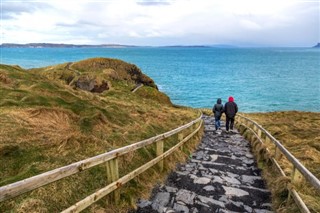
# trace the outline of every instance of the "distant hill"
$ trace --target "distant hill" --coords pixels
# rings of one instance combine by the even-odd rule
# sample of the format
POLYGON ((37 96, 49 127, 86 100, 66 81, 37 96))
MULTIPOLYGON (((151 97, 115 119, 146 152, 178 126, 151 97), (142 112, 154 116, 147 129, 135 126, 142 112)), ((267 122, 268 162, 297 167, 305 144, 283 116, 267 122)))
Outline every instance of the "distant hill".
POLYGON ((15 48, 19 47, 20 48, 81 48, 85 47, 96 48, 115 48, 130 47, 134 47, 136 46, 130 45, 111 44, 87 45, 87 44, 80 45, 72 44, 65 44, 47 43, 30 43, 24 44, 8 43, 4 43, 0 45, 0 47, 15 48))
MULTIPOLYGON (((95 45, 85 44, 69 44, 59 43, 61 44, 55 43, 29 43, 25 44, 9 43, 4 43, 0 45, 0 49, 1 47, 10 48, 118 48, 139 47, 143 47, 141 46, 132 45, 112 44, 99 44, 95 45)), ((158 47, 179 48, 236 48, 237 46, 225 44, 218 44, 214 45, 174 45, 154 46, 142 46, 145 47, 158 47)))
POLYGON ((320 48, 320 43, 319 43, 314 46, 312 47, 315 48, 320 48))
POLYGON ((222 44, 215 44, 217 45, 212 45, 209 47, 222 48, 236 48, 238 47, 234 45, 222 44))

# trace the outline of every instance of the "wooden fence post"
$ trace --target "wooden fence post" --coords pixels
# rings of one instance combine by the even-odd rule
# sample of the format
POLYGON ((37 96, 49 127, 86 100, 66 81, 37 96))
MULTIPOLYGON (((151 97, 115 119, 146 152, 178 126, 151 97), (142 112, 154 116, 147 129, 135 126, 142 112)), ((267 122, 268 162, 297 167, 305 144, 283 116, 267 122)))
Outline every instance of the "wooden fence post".
POLYGON ((277 160, 280 160, 281 158, 282 157, 281 152, 277 147, 276 145, 275 147, 275 154, 274 158, 277 160))
POLYGON ((258 129, 258 133, 257 133, 260 139, 262 139, 262 133, 261 129, 258 129))
POLYGON ((301 186, 301 185, 303 181, 304 180, 302 174, 298 171, 300 170, 297 170, 293 165, 294 169, 293 172, 291 176, 291 183, 296 185, 297 186, 301 186))
MULTIPOLYGON (((272 143, 274 143, 275 148, 274 157, 276 161, 277 159, 277 161, 281 159, 282 157, 282 153, 278 148, 275 142, 273 140, 272 143)), ((271 142, 271 139, 268 137, 267 137, 270 142, 271 142)))
MULTIPOLYGON (((163 154, 164 148, 164 142, 165 141, 161 140, 157 142, 156 143, 156 155, 158 156, 162 154, 163 154)), ((158 164, 160 172, 164 171, 163 170, 164 165, 164 161, 162 159, 158 164)))
MULTIPOLYGON (((178 133, 178 142, 182 141, 184 137, 182 132, 178 133)), ((183 150, 183 145, 181 145, 180 148, 180 150, 183 150)))
MULTIPOLYGON (((118 180, 119 178, 119 171, 118 162, 118 158, 113 158, 115 159, 109 160, 110 161, 106 162, 107 172, 107 181, 109 185, 111 183, 118 180)), ((116 190, 115 190, 111 193, 108 202, 109 200, 109 203, 113 201, 113 202, 117 204, 119 202, 120 198, 120 190, 118 189, 116 190)))
POLYGON ((199 123, 194 123, 191 127, 191 133, 194 132, 197 128, 197 124, 199 123))
POLYGON ((267 134, 265 137, 265 141, 267 145, 268 144, 272 141, 271 140, 267 134))
MULTIPOLYGON (((293 183, 294 178, 296 170, 296 168, 293 164, 292 167, 293 165, 291 176, 291 183, 293 183)), ((287 201, 287 205, 288 205, 292 195, 292 193, 291 189, 287 189, 289 190, 287 201)))
POLYGON ((245 119, 240 117, 239 119, 239 123, 241 123, 245 124, 245 119))
POLYGON ((242 122, 245 126, 247 126, 247 122, 246 119, 243 119, 242 122))

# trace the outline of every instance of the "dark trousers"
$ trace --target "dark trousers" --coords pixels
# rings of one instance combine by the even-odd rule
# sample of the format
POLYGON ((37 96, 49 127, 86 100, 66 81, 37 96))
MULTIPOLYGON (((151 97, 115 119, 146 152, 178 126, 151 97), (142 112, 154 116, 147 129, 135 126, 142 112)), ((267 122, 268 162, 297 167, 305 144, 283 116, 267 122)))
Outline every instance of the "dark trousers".
POLYGON ((218 130, 220 128, 221 124, 220 122, 221 116, 216 116, 215 119, 215 130, 218 130))
POLYGON ((226 129, 228 132, 229 128, 230 125, 230 129, 233 130, 234 121, 234 117, 230 118, 231 117, 226 116, 226 129))

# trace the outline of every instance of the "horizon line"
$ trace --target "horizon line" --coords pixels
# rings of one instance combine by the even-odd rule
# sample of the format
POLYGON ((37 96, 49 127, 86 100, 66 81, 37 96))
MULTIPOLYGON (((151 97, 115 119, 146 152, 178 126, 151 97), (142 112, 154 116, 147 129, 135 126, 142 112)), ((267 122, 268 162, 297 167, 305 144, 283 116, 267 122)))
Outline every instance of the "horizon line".
POLYGON ((320 45, 320 42, 319 42, 312 46, 282 46, 262 45, 244 45, 224 44, 182 44, 162 45, 146 45, 126 44, 113 43, 91 44, 79 44, 67 43, 63 43, 55 42, 57 43, 45 42, 41 42, 21 43, 16 43, 4 42, 6 43, 1 43, 0 46, 9 45, 25 46, 32 45, 55 45, 78 46, 114 46, 135 47, 221 47, 228 48, 226 47, 235 48, 277 48, 275 47, 282 48, 310 48, 315 47, 320 45))

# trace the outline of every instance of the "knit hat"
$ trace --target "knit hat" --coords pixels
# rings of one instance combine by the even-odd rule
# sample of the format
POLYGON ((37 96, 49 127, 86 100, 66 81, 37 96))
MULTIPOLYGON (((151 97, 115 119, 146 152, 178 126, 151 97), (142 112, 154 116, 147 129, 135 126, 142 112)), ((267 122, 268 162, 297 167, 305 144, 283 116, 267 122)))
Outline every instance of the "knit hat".
POLYGON ((234 102, 234 99, 231 95, 228 100, 230 102, 234 102))

